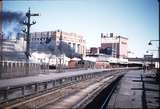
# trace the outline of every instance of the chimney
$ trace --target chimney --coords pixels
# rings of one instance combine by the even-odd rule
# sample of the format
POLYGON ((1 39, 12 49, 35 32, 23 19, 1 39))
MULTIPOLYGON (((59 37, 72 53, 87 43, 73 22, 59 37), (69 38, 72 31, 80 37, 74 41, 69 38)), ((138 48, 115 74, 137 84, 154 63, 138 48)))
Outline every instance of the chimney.
POLYGON ((103 33, 101 33, 101 38, 103 38, 103 33))
POLYGON ((110 33, 110 37, 113 37, 113 33, 110 33))

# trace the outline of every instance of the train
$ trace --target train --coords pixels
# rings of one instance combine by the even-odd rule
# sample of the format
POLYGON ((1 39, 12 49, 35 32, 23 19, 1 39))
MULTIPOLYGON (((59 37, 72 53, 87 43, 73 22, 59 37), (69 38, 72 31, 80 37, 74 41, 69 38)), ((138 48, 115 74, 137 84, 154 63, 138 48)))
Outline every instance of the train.
POLYGON ((95 68, 100 69, 113 68, 128 67, 141 67, 144 65, 141 63, 124 63, 116 62, 102 61, 94 61, 96 62, 92 61, 86 60, 80 59, 82 60, 70 60, 68 63, 68 68, 71 69, 86 68, 95 68))
POLYGON ((94 68, 95 64, 96 63, 91 61, 80 59, 82 60, 70 60, 68 63, 68 68, 70 69, 83 68, 94 68))
MULTIPOLYGON (((128 67, 143 67, 143 63, 141 62, 128 61, 128 59, 119 59, 111 57, 106 58, 106 57, 99 56, 95 57, 91 56, 93 57, 76 58, 73 58, 69 60, 67 60, 67 61, 64 65, 62 62, 63 69, 78 69, 82 68, 86 69, 89 68, 93 69, 91 68, 102 69, 113 68, 128 67)), ((55 69, 59 68, 60 65, 58 64, 54 64, 56 65, 51 65, 50 64, 49 69, 55 69)))

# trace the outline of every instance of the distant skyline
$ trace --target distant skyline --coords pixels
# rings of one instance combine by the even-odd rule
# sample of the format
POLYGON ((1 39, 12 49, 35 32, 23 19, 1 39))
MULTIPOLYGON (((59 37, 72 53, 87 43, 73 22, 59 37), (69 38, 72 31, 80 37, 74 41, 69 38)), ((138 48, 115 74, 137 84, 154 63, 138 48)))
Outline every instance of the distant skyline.
MULTIPOLYGON (((53 31, 59 29, 63 31, 70 32, 74 32, 83 35, 86 41, 87 48, 92 47, 100 47, 100 37, 101 33, 108 33, 112 32, 125 37, 129 39, 128 51, 134 52, 134 57, 143 57, 147 50, 156 49, 158 50, 158 42, 153 42, 153 46, 148 46, 148 42, 151 40, 158 40, 158 0, 42 0, 20 0, 22 1, 14 0, 4 0, 3 3, 3 11, 18 11, 27 12, 30 6, 32 12, 40 13, 40 17, 34 17, 37 23, 36 25, 32 26, 32 32, 39 31, 53 31)), ((157 51, 152 53, 157 56, 157 51)))

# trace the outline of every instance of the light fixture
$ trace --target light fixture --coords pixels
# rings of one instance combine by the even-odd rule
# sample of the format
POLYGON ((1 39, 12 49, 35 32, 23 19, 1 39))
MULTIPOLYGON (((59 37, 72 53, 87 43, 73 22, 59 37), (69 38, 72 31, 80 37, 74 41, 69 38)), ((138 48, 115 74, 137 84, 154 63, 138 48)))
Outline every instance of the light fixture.
POLYGON ((151 40, 148 44, 148 45, 152 45, 151 40))

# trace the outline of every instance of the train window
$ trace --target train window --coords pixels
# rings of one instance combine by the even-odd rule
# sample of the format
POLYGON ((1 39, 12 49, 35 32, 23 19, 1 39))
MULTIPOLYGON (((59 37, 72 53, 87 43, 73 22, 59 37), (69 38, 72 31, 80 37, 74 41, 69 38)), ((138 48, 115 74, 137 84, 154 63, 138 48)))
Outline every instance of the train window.
POLYGON ((86 62, 82 61, 78 61, 78 64, 84 64, 86 62))

